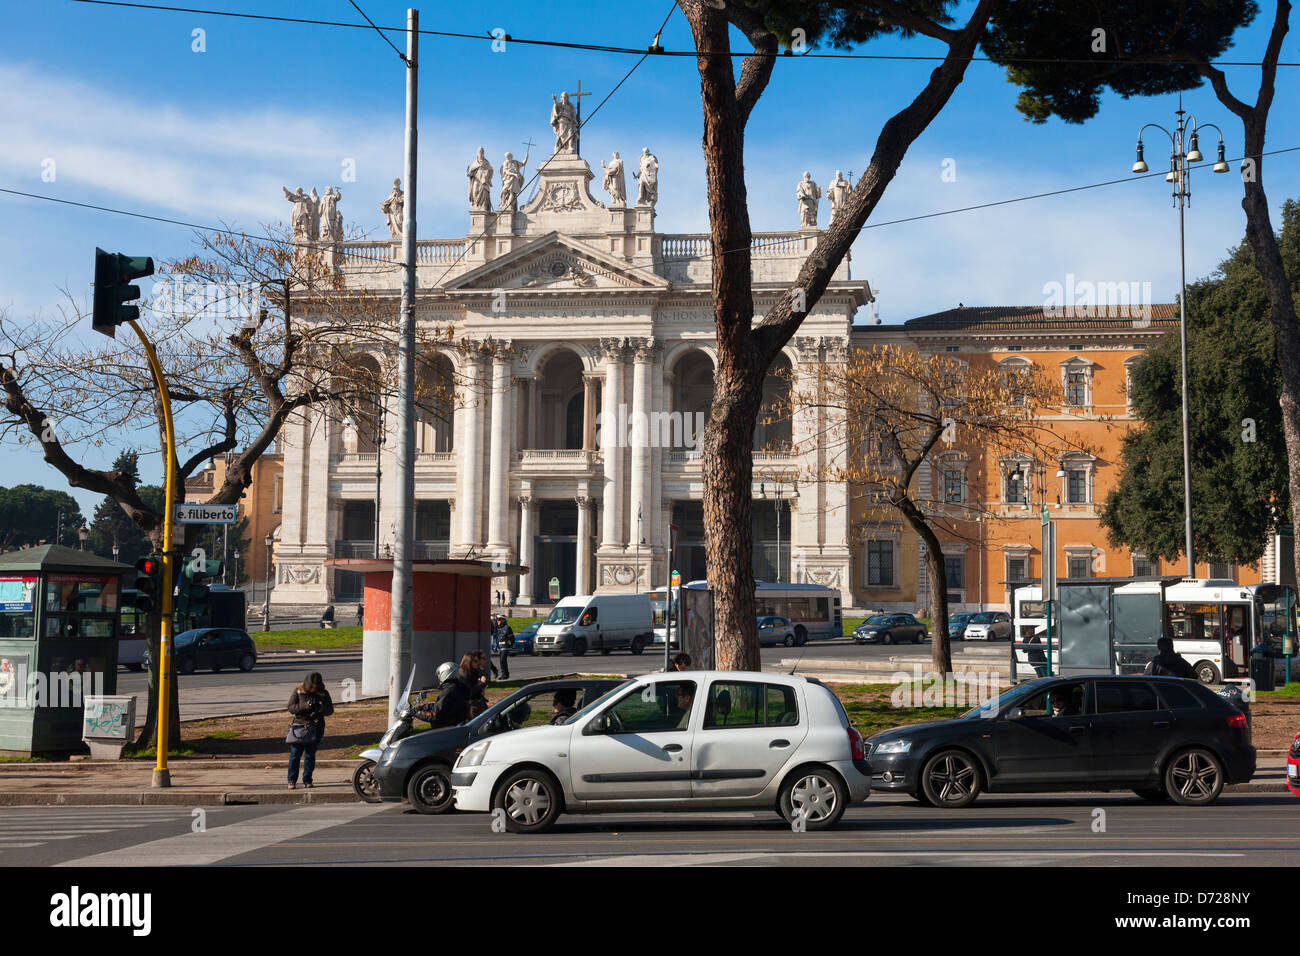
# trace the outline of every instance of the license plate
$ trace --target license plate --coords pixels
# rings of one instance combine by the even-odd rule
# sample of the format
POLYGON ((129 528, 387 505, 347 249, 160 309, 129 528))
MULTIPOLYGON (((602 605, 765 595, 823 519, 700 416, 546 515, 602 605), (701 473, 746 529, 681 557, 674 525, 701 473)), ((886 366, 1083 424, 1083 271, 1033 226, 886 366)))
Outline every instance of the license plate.
POLYGON ((1294 778, 1300 775, 1300 768, 1295 764, 1288 764, 1287 771, 1289 777, 1294 778))

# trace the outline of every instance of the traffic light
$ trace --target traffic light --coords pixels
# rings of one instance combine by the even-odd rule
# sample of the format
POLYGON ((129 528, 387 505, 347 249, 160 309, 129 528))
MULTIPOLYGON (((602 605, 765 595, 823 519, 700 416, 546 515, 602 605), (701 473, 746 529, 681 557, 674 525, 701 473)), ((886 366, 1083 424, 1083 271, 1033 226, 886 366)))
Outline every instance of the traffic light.
POLYGON ((156 598, 160 588, 163 567, 161 559, 155 555, 138 558, 135 564, 136 571, 134 607, 147 613, 153 611, 156 605, 156 598))
POLYGON ((209 601, 209 586, 206 582, 214 578, 220 577, 223 572, 223 563, 218 560, 201 560, 197 558, 185 562, 177 595, 176 605, 174 611, 182 627, 187 626, 190 618, 202 617, 207 609, 209 601))
POLYGON ((115 337, 115 328, 124 322, 136 320, 139 316, 139 307, 123 304, 141 297, 140 287, 130 284, 131 280, 154 275, 154 264, 151 257, 131 257, 121 254, 108 253, 96 247, 92 324, 93 329, 110 337, 115 337))

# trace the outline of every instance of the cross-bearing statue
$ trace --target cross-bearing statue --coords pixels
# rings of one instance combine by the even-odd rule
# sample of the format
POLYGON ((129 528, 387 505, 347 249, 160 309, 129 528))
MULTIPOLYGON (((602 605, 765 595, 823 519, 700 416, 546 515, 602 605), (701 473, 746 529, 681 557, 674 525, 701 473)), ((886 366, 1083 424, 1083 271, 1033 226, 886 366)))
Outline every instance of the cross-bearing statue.
POLYGON ((649 151, 648 147, 644 147, 640 159, 640 171, 634 175, 638 182, 638 188, 637 205, 648 205, 653 206, 657 201, 657 178, 659 165, 656 157, 649 151))
POLYGON ((553 108, 551 113, 550 124, 556 135, 555 152, 577 152, 578 119, 575 107, 569 100, 568 92, 562 92, 558 99, 553 95, 553 108))
POLYGON ((291 223, 294 240, 315 241, 319 232, 319 198, 314 187, 309 195, 304 195, 302 187, 298 187, 295 193, 290 193, 287 187, 281 187, 287 201, 293 203, 293 210, 291 216, 291 223))
POLYGON ((507 152, 500 170, 502 185, 501 198, 498 210, 517 211, 519 195, 524 185, 524 178, 521 171, 527 164, 529 154, 527 153, 522 161, 514 159, 511 153, 507 152))

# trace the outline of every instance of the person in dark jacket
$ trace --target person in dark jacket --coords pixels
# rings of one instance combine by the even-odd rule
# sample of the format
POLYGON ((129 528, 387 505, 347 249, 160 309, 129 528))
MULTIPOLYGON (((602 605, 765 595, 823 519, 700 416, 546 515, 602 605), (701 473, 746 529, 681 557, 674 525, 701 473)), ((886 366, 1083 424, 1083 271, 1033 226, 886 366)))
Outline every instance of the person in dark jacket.
POLYGON ((487 654, 481 648, 465 654, 461 660, 459 670, 460 679, 466 686, 469 692, 469 719, 473 719, 489 707, 485 691, 488 679, 489 661, 487 654))
POLYGON ((306 757, 301 770, 304 788, 312 788, 316 751, 325 733, 325 718, 334 712, 332 701, 319 672, 311 672, 294 691, 289 701, 287 710, 293 715, 292 728, 311 727, 314 733, 305 743, 290 743, 290 758, 288 768, 288 789, 295 789, 298 781, 299 766, 305 753, 306 757))
POLYGON ((443 676, 444 668, 448 669, 449 673, 440 685, 440 692, 427 717, 421 713, 422 719, 429 719, 432 727, 441 727, 456 726, 463 723, 468 719, 471 696, 470 685, 464 681, 454 665, 448 663, 439 667, 439 676, 443 676))
POLYGON ((573 689, 562 689, 555 692, 553 699, 553 716, 550 722, 553 725, 559 725, 564 723, 576 713, 576 697, 577 691, 573 689))
POLYGON ((1196 670, 1174 651, 1173 640, 1168 637, 1161 637, 1157 642, 1158 653, 1149 661, 1145 669, 1145 673, 1154 676, 1170 676, 1193 680, 1198 680, 1196 670))
POLYGON ((492 630, 492 644, 499 652, 499 673, 502 680, 509 680, 509 656, 515 642, 514 634, 505 615, 497 615, 492 630))

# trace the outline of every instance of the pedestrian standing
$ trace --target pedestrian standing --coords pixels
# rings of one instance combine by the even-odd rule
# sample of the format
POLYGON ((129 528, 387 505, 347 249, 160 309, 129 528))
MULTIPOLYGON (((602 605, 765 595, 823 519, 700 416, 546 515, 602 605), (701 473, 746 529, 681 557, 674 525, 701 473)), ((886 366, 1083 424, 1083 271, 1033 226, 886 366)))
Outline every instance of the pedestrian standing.
POLYGON ((364 602, 359 602, 357 607, 356 616, 356 621, 357 625, 364 625, 364 602))
POLYGON ((295 789, 298 781, 300 761, 302 764, 302 776, 304 788, 312 788, 316 751, 325 733, 325 717, 334 713, 332 701, 319 672, 311 672, 294 691, 289 701, 287 710, 293 715, 286 741, 290 746, 290 756, 288 768, 288 789, 295 789))
POLYGON ((461 680, 465 685, 469 693, 468 719, 472 719, 487 709, 486 688, 490 663, 487 654, 480 648, 465 654, 460 661, 459 671, 461 680))
POLYGON ((492 632, 494 645, 499 652, 499 672, 502 680, 509 680, 509 654, 515 643, 514 634, 504 614, 497 616, 492 632))

